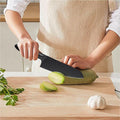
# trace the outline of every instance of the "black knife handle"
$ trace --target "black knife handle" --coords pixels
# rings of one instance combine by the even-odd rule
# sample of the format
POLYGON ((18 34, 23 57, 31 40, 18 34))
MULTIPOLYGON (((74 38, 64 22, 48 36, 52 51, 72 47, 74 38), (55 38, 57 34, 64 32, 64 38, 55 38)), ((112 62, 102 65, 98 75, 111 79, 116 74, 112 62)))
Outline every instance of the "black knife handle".
POLYGON ((120 91, 116 89, 115 90, 115 91, 120 93, 120 91))
POLYGON ((17 44, 15 44, 15 48, 19 51, 20 51, 17 44))
MULTIPOLYGON (((40 52, 39 51, 38 58, 43 61, 46 57, 47 56, 42 53, 40 52)), ((15 44, 15 48, 19 51, 20 51, 18 46, 19 45, 15 44)))
POLYGON ((38 57, 42 62, 47 56, 40 52, 38 53, 38 57))

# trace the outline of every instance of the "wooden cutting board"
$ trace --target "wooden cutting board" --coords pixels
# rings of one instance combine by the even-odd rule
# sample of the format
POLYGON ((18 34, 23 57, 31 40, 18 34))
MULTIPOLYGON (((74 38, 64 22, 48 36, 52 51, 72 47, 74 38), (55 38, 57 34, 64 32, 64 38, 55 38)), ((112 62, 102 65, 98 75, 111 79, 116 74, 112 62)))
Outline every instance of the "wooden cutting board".
POLYGON ((104 120, 120 120, 120 98, 119 100, 115 94, 114 89, 114 88, 111 81, 108 77, 104 78, 98 78, 93 84, 89 85, 56 85, 58 88, 58 92, 43 92, 39 87, 41 82, 44 81, 48 81, 48 77, 10 77, 6 79, 8 80, 10 85, 14 87, 21 87, 25 88, 25 91, 21 94, 19 96, 19 101, 16 106, 6 106, 4 101, 0 97, 0 120, 48 120, 46 119, 53 120, 88 120, 88 119, 92 120, 96 119, 99 120, 103 119, 104 120), (96 94, 101 95, 106 99, 107 103, 107 108, 104 110, 91 110, 91 109, 87 107, 87 102, 89 97, 96 94))

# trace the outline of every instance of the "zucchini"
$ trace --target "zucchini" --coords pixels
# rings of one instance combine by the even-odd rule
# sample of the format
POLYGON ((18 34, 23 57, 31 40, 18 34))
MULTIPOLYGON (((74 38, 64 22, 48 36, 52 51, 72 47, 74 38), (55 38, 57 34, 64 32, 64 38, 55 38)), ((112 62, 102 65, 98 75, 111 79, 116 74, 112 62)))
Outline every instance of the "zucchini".
POLYGON ((52 92, 53 91, 57 91, 57 87, 56 87, 48 82, 46 81, 44 81, 44 82, 40 84, 40 88, 44 91, 52 92))
POLYGON ((66 84, 70 85, 85 84, 89 84, 96 80, 96 78, 98 78, 97 74, 95 73, 96 72, 90 69, 86 70, 79 70, 82 72, 83 76, 83 78, 75 78, 67 76, 66 76, 63 74, 59 72, 51 72, 48 76, 49 80, 56 84, 64 84, 68 85, 66 84))

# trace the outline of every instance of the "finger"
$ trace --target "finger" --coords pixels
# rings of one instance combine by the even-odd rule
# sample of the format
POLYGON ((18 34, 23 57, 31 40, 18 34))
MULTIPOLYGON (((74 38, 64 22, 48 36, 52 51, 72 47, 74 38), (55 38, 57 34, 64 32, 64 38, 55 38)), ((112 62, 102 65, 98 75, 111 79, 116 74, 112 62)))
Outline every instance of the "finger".
POLYGON ((60 62, 64 62, 64 58, 63 57, 60 61, 60 62))
POLYGON ((63 61, 66 65, 68 62, 70 57, 69 56, 65 56, 64 61, 63 61))
POLYGON ((70 66, 71 66, 75 63, 75 59, 71 58, 70 58, 67 64, 70 66))
POLYGON ((79 66, 79 64, 77 63, 75 63, 71 66, 74 68, 80 67, 79 66))
POLYGON ((75 63, 71 66, 74 68, 84 69, 88 69, 88 67, 82 63, 82 64, 78 62, 76 63, 75 63))
POLYGON ((24 53, 26 60, 28 57, 28 47, 27 43, 25 43, 24 48, 24 53))
POLYGON ((24 50, 23 45, 20 45, 19 50, 20 48, 20 53, 22 56, 23 58, 24 56, 24 50))
POLYGON ((39 49, 39 47, 38 43, 35 43, 34 46, 34 52, 33 59, 36 60, 37 60, 39 51, 38 47, 39 49))
POLYGON ((33 58, 33 43, 30 43, 29 48, 29 60, 32 60, 33 58))
POLYGON ((66 57, 65 55, 64 62, 66 64, 67 64, 70 58, 77 58, 77 56, 75 55, 67 55, 66 57))

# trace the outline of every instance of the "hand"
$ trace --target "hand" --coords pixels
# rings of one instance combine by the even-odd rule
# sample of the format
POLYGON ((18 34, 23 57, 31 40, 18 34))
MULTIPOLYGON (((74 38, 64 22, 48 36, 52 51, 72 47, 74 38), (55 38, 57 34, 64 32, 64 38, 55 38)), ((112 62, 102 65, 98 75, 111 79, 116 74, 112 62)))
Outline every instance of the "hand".
POLYGON ((92 62, 90 58, 83 58, 79 56, 75 55, 70 55, 66 56, 60 61, 74 68, 85 69, 89 69, 93 67, 94 65, 92 62))
POLYGON ((26 39, 28 38, 21 40, 18 42, 18 46, 20 50, 21 55, 27 59, 29 58, 29 60, 37 60, 39 51, 39 46, 37 42, 31 39, 26 39))

